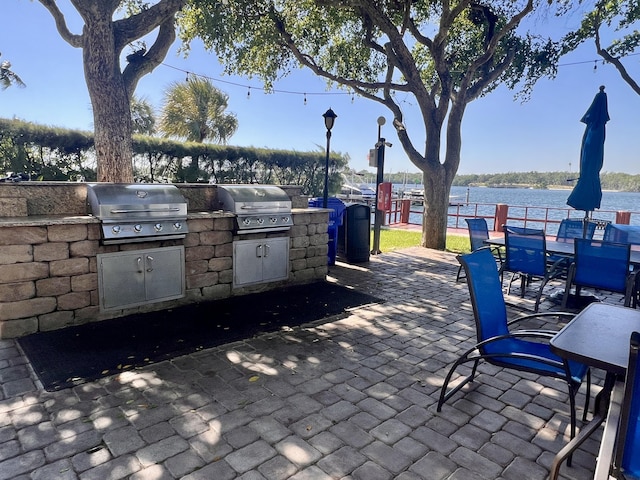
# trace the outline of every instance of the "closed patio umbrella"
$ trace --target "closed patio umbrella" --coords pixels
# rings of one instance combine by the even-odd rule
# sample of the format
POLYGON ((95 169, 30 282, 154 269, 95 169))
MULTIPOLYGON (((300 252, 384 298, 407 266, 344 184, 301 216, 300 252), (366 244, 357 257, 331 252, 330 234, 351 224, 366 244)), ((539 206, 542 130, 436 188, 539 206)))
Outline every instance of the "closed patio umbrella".
POLYGON ((574 188, 568 198, 567 204, 576 209, 585 211, 585 227, 590 211, 600 208, 602 195, 600 179, 599 175, 603 165, 605 133, 605 125, 609 119, 607 104, 607 99, 604 86, 600 86, 600 90, 596 95, 591 105, 581 120, 586 126, 582 141, 580 161, 580 175, 574 188))

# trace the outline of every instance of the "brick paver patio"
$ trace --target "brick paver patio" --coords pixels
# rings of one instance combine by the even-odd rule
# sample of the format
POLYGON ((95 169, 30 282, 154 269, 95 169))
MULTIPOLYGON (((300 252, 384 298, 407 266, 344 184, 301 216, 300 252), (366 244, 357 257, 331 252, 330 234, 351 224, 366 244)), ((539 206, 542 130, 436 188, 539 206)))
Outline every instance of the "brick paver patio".
MULTIPOLYGON (((439 414, 435 408, 445 370, 472 342, 475 334, 466 284, 454 282, 458 263, 453 254, 417 248, 371 256, 371 262, 353 265, 339 262, 331 268, 328 280, 382 297, 386 302, 354 309, 346 318, 282 331, 199 352, 52 394, 40 390, 14 340, 0 341, 0 480, 97 479, 208 479, 316 479, 533 480, 546 478, 554 455, 567 440, 569 419, 567 391, 563 382, 481 365, 479 379, 452 398, 439 414)), ((573 467, 562 469, 564 479, 591 479, 600 437, 598 432, 573 457, 573 467)), ((532 306, 533 300, 510 296, 512 315, 532 306)), ((549 309, 550 302, 543 302, 541 310, 549 309)), ((584 404, 582 390, 577 405, 584 404)))

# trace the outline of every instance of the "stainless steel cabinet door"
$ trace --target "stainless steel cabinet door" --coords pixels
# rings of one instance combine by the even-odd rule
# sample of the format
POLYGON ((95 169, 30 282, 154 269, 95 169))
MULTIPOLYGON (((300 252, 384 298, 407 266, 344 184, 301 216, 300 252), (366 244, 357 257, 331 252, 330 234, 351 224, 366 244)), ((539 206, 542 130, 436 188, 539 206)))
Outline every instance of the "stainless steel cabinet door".
POLYGON ((98 283, 100 299, 100 308, 103 310, 128 308, 155 302, 175 299, 185 296, 185 259, 183 246, 175 246, 125 252, 119 252, 97 255, 98 269, 98 283))
POLYGON ((237 241, 233 243, 233 282, 234 286, 240 286, 249 285, 262 282, 263 240, 244 240, 242 241, 237 241))
POLYGON ((263 250, 263 281, 287 280, 289 271, 289 237, 283 237, 281 238, 271 238, 264 242, 263 250))
POLYGON ((137 304, 145 299, 145 286, 144 255, 140 253, 128 253, 120 255, 108 254, 98 256, 99 282, 100 306, 104 309, 113 309, 122 305, 137 304))
POLYGON ((159 249, 145 253, 144 258, 146 299, 151 301, 154 300, 167 300, 183 296, 185 292, 184 249, 180 247, 176 248, 165 248, 159 249))

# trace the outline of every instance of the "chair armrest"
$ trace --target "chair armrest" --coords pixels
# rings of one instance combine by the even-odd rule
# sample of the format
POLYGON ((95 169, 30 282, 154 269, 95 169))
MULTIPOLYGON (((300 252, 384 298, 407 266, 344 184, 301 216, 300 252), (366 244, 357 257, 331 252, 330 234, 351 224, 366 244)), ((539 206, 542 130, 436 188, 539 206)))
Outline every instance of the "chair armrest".
POLYGON ((552 317, 556 316, 557 317, 564 317, 568 320, 572 318, 577 314, 569 312, 541 312, 543 313, 530 314, 521 316, 507 322, 507 325, 510 326, 524 320, 532 319, 537 318, 552 317))
POLYGON ((537 329, 519 329, 511 332, 515 338, 519 336, 525 337, 525 336, 529 337, 545 339, 551 339, 557 335, 558 331, 547 330, 537 329))
POLYGON ((619 382, 615 383, 612 393, 599 451, 594 476, 594 480, 609 480, 609 475, 614 453, 621 411, 624 392, 624 382, 619 382))
MULTIPOLYGON (((545 335, 543 331, 531 330, 527 331, 523 330, 521 331, 516 331, 510 334, 495 336, 478 343, 463 356, 467 355, 472 351, 499 341, 516 338, 523 338, 549 340, 554 335, 545 335)), ((560 369, 566 369, 566 364, 562 361, 550 358, 527 353, 512 352, 506 351, 498 353, 488 353, 483 357, 488 358, 492 357, 501 358, 511 358, 535 361, 560 369)))

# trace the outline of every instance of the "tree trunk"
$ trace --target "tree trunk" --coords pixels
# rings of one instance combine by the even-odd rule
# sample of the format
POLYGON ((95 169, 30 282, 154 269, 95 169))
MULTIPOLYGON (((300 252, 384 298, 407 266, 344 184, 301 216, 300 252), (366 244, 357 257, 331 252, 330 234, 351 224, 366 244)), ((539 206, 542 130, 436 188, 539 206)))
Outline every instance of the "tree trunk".
POLYGON ((446 246, 446 236, 448 216, 448 208, 451 182, 448 182, 443 168, 439 168, 423 173, 424 197, 424 206, 422 236, 422 246, 428 248, 444 250, 446 246))
POLYGON ((84 30, 84 42, 83 49, 85 77, 93 109, 95 146, 98 163, 97 181, 102 181, 129 183, 133 182, 132 152, 132 125, 130 111, 130 102, 119 67, 118 53, 114 43, 113 24, 110 17, 97 15, 91 19, 87 19, 87 24, 84 30))

